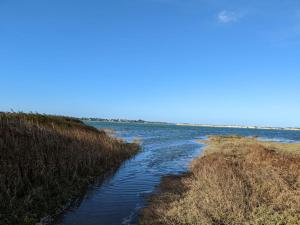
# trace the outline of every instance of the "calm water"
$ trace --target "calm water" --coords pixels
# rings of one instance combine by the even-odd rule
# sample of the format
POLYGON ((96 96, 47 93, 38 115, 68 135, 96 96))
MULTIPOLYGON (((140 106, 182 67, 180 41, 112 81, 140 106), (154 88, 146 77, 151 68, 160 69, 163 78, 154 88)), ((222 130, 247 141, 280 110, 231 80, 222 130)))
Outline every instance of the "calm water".
POLYGON ((294 131, 257 130, 249 129, 214 128, 196 127, 187 127, 171 125, 153 125, 118 123, 90 122, 89 124, 98 128, 111 128, 115 130, 118 137, 122 137, 130 141, 137 138, 142 140, 142 151, 135 157, 125 162, 115 174, 100 185, 95 185, 89 190, 79 206, 68 210, 59 220, 58 225, 121 225, 136 224, 137 220, 138 210, 145 205, 145 197, 155 190, 155 186, 159 183, 161 176, 168 174, 177 174, 186 171, 191 160, 200 154, 203 145, 196 143, 195 139, 203 138, 207 135, 231 135, 235 134, 247 136, 257 136, 262 139, 277 141, 288 142, 300 141, 300 131, 294 131))

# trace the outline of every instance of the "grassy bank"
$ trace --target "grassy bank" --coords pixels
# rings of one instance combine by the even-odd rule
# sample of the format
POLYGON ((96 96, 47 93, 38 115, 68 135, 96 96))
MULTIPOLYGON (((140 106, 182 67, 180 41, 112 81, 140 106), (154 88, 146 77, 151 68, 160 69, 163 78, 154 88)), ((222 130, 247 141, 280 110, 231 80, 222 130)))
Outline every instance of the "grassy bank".
POLYGON ((41 218, 50 214, 54 214, 59 210, 74 197, 80 194, 95 177, 103 176, 108 172, 118 167, 125 160, 136 154, 139 148, 137 144, 129 144, 109 136, 105 132, 86 125, 79 120, 71 118, 33 114, 13 113, 0 113, 0 225, 28 225, 35 224, 41 218))
POLYGON ((269 225, 278 224, 295 225, 300 224, 300 144, 285 144, 266 142, 260 142, 253 138, 231 137, 210 137, 207 147, 203 155, 192 162, 189 172, 181 176, 169 176, 164 178, 160 184, 158 194, 149 199, 149 206, 141 212, 140 224, 145 225, 227 225, 254 224, 269 225))

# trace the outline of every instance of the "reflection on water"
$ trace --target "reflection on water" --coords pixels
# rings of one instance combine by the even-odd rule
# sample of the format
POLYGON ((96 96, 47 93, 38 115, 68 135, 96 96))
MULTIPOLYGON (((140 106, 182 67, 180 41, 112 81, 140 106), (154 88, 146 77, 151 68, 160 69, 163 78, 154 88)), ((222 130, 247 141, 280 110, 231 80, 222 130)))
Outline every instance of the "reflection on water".
POLYGON ((153 192, 160 180, 161 176, 168 174, 178 174, 186 171, 191 160, 201 153, 202 145, 193 141, 196 139, 205 139, 207 135, 234 135, 253 136, 274 141, 300 141, 300 132, 296 131, 261 130, 247 129, 217 128, 195 127, 190 127, 170 125, 137 124, 96 122, 90 122, 89 124, 98 128, 114 129, 117 136, 124 138, 130 141, 137 138, 142 140, 142 151, 135 157, 125 162, 115 174, 100 185, 100 183, 94 185, 85 196, 79 205, 68 210, 59 220, 58 225, 121 225, 136 224, 137 220, 138 210, 145 205, 145 196, 153 192))

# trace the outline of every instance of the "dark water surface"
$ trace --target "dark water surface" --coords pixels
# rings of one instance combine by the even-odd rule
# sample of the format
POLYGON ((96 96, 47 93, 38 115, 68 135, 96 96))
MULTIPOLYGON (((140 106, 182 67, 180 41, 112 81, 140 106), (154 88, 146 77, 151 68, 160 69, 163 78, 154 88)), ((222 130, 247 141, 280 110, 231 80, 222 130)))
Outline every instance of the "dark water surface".
POLYGON ((137 138, 142 140, 142 151, 135 157, 125 162, 115 174, 103 183, 93 186, 87 193, 79 206, 68 210, 59 218, 58 225, 122 225, 136 224, 137 220, 138 210, 145 205, 145 197, 154 191, 155 187, 159 182, 162 176, 168 174, 177 174, 187 171, 190 161, 200 154, 202 149, 203 145, 196 143, 195 139, 205 138, 208 135, 230 135, 257 136, 262 139, 277 141, 288 142, 300 141, 300 131, 287 131, 267 130, 245 129, 223 128, 195 127, 167 125, 122 123, 90 122, 87 124, 100 128, 113 128, 116 132, 116 136, 124 138, 129 141, 137 138))

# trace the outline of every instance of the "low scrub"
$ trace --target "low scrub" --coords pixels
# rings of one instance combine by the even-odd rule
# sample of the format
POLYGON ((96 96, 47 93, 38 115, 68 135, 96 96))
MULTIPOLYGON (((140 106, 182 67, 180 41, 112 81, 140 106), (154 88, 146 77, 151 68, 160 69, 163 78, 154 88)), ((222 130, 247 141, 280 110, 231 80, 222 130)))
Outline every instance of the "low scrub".
POLYGON ((145 225, 238 225, 242 224, 253 225, 271 225, 275 224, 296 225, 300 223, 300 144, 283 144, 267 142, 260 142, 253 138, 231 137, 210 137, 207 147, 203 155, 192 162, 189 172, 181 176, 169 176, 164 178, 161 183, 158 194, 153 196, 149 200, 149 206, 141 211, 140 224, 145 225))
POLYGON ((53 116, 35 114, 13 113, 0 113, 0 225, 28 225, 35 224, 41 218, 50 214, 54 214, 61 210, 71 199, 77 196, 97 177, 102 176, 115 169, 125 160, 136 154, 139 148, 138 144, 130 144, 107 135, 104 131, 100 131, 93 127, 87 126, 78 119, 72 118, 53 116))

